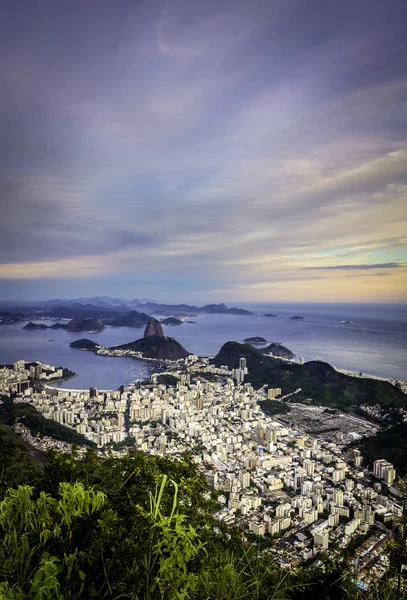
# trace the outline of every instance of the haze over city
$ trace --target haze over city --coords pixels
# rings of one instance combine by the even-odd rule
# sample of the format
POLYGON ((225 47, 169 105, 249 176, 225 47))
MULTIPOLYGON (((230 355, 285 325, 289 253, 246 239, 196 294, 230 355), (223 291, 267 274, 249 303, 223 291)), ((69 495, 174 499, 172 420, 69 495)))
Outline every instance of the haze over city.
POLYGON ((180 1, 111 0, 55 2, 50 0, 3 1, 0 13, 0 252, 0 299, 66 297, 105 294, 127 298, 144 296, 159 300, 201 302, 239 301, 402 302, 407 301, 407 101, 407 44, 406 40, 407 4, 404 0, 343 2, 287 0, 180 1))

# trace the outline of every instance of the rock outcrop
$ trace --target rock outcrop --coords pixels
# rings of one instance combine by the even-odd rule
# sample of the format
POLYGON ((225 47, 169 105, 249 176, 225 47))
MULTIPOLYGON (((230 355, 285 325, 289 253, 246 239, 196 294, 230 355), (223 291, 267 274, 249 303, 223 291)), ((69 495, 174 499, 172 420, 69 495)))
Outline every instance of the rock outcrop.
POLYGON ((151 318, 147 324, 144 333, 144 338, 145 338, 153 336, 164 338, 164 333, 163 328, 161 324, 157 319, 151 318))

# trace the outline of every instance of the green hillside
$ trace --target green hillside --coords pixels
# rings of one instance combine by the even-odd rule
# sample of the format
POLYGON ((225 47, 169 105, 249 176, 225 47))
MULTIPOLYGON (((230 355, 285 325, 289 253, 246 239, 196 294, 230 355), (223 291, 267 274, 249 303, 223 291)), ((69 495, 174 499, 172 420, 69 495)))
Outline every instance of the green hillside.
POLYGON ((393 463, 398 475, 404 476, 407 472, 407 423, 403 423, 377 433, 377 435, 352 443, 351 447, 357 447, 368 461, 371 466, 375 460, 383 458, 393 463))
POLYGON ((283 395, 290 394, 300 388, 300 392, 295 395, 295 401, 306 401, 311 398, 315 404, 327 406, 344 410, 349 410, 362 404, 377 404, 387 409, 396 408, 402 408, 407 409, 407 396, 399 389, 388 382, 371 379, 354 378, 338 372, 330 364, 320 361, 311 361, 302 365, 264 356, 257 350, 248 344, 240 344, 236 342, 226 342, 212 362, 218 366, 226 365, 230 368, 238 368, 240 357, 246 357, 249 373, 245 378, 245 382, 251 382, 256 389, 264 385, 276 387, 281 387, 283 395))
POLYGON ((14 403, 7 398, 6 401, 0 404, 0 423, 7 425, 13 425, 17 420, 22 423, 34 433, 38 433, 44 436, 48 436, 58 440, 74 444, 81 445, 94 446, 95 444, 82 435, 71 429, 60 424, 53 420, 46 418, 37 411, 35 407, 27 403, 14 403))

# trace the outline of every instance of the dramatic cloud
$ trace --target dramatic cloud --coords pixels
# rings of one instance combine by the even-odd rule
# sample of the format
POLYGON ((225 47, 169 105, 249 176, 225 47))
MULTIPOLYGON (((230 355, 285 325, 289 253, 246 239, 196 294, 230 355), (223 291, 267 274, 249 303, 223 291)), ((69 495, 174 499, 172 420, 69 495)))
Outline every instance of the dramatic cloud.
POLYGON ((306 267, 302 270, 337 270, 335 269, 344 270, 360 270, 383 269, 391 269, 398 268, 402 266, 407 266, 397 263, 384 263, 380 264, 373 264, 339 265, 326 266, 314 267, 306 267))
POLYGON ((219 2, 78 0, 58 4, 50 0, 26 3, 4 0, 0 16, 0 277, 3 296, 73 296, 91 293, 155 296, 168 300, 259 299, 406 301, 407 185, 407 44, 405 34, 407 4, 402 0, 329 3, 322 0, 223 0, 219 2))

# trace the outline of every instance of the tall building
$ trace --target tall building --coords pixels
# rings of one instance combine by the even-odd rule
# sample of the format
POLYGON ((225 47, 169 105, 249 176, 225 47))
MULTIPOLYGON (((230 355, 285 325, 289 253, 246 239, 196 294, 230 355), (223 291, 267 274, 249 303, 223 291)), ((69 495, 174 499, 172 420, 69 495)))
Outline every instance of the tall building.
POLYGON ((394 481, 396 477, 396 472, 392 464, 384 459, 379 459, 374 461, 374 465, 373 469, 374 475, 384 480, 386 484, 391 485, 394 481))
POLYGON ((248 472, 244 471, 240 471, 239 474, 239 479, 241 486, 243 489, 249 487, 250 485, 250 475, 248 472))
POLYGON ((314 545, 317 546, 321 547, 323 549, 327 549, 329 545, 329 533, 327 530, 319 529, 315 529, 313 537, 314 541, 314 545))
POLYGON ((341 507, 342 505, 343 507, 343 501, 344 495, 342 490, 339 490, 335 489, 333 493, 333 500, 334 504, 341 507))
POLYGON ((242 370, 243 370, 247 368, 247 359, 243 357, 242 356, 239 360, 239 369, 242 370))
POLYGON ((304 467, 308 476, 313 476, 315 471, 315 463, 312 461, 308 459, 305 459, 303 465, 304 467))
POLYGON ((90 397, 91 399, 96 397, 97 395, 97 389, 95 387, 91 387, 89 391, 90 397))

